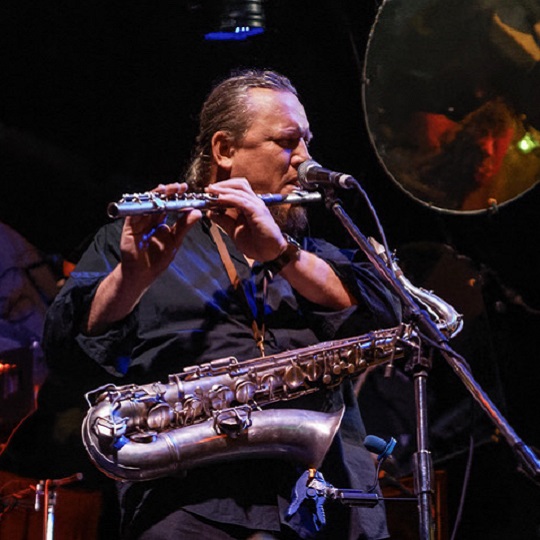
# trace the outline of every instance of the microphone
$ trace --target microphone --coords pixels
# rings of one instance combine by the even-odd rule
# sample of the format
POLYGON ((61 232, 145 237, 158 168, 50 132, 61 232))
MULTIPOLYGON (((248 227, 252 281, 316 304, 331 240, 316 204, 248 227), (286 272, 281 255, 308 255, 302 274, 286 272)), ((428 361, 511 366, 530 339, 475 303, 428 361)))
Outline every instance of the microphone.
POLYGON ((364 444, 367 450, 373 453, 378 454, 377 459, 379 461, 383 460, 389 457, 392 453, 397 443, 395 438, 391 437, 388 442, 379 437, 372 435, 367 435, 364 440, 364 444))
POLYGON ((377 454, 377 464, 374 482, 372 486, 368 488, 368 493, 372 493, 376 488, 380 469, 383 463, 392 453, 397 443, 396 439, 392 437, 387 441, 379 437, 372 435, 367 435, 364 440, 364 445, 368 451, 377 454))
POLYGON ((353 188, 356 181, 351 175, 343 173, 332 171, 321 166, 320 164, 313 160, 308 160, 301 163, 298 168, 298 178, 301 185, 306 189, 312 189, 328 185, 337 186, 346 189, 353 188))

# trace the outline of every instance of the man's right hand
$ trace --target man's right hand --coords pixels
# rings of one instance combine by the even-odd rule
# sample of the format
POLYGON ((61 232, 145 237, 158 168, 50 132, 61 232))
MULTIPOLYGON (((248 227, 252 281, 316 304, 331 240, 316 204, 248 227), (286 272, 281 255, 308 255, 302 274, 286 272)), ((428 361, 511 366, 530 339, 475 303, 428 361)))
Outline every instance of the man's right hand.
MULTIPOLYGON (((190 210, 181 213, 176 222, 170 226, 165 224, 165 214, 151 214, 139 216, 128 216, 125 220, 120 241, 121 261, 107 277, 100 283, 93 300, 83 331, 89 335, 97 335, 106 331, 111 325, 127 316, 135 307, 144 293, 153 282, 172 262, 185 236, 190 229, 202 216, 200 210, 190 210)), ((182 194, 187 191, 187 183, 176 183, 157 186, 153 191, 166 195, 182 194)))
MULTIPOLYGON (((124 276, 132 282, 132 286, 140 285, 147 288, 171 263, 180 247, 185 236, 190 229, 201 217, 201 212, 197 210, 188 210, 180 213, 175 223, 169 226, 165 223, 166 217, 163 213, 126 217, 123 228, 120 246, 121 252, 121 263, 124 276)), ((168 196, 186 193, 188 186, 184 182, 156 186, 152 191, 168 196)))

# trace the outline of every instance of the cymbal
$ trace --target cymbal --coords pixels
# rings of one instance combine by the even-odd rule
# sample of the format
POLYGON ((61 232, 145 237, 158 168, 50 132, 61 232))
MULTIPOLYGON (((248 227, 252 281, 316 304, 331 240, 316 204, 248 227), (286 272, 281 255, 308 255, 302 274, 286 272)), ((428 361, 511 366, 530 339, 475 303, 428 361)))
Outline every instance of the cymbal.
POLYGON ((368 41, 364 63, 363 102, 369 136, 382 166, 400 188, 419 202, 439 211, 453 213, 485 212, 514 200, 532 189, 540 180, 540 100, 537 95, 540 84, 540 4, 526 0, 516 0, 509 9, 502 0, 386 0, 380 7, 368 41))

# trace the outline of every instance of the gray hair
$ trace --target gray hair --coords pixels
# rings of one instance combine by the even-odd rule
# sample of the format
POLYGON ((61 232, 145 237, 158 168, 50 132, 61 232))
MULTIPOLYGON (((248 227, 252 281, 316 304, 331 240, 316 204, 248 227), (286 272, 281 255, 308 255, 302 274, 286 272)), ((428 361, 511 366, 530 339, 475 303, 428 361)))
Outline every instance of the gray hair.
POLYGON ((218 131, 223 131, 228 134, 232 141, 236 143, 240 142, 251 125, 253 114, 248 97, 248 90, 254 88, 263 88, 288 92, 298 96, 297 91, 288 78, 274 71, 253 69, 248 69, 232 73, 230 77, 219 83, 210 93, 204 103, 199 118, 199 132, 197 136, 192 158, 187 170, 186 180, 191 186, 199 189, 206 186, 210 182, 211 146, 212 137, 218 131))

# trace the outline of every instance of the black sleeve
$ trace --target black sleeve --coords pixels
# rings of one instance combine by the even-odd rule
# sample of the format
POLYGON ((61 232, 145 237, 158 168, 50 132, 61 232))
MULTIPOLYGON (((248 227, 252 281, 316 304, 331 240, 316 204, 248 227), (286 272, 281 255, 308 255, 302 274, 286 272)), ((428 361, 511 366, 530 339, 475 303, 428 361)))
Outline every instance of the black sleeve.
POLYGON ((96 290, 100 283, 120 261, 119 242, 121 230, 121 222, 116 222, 106 226, 99 231, 93 242, 83 255, 79 263, 49 309, 46 318, 44 330, 44 347, 48 362, 52 369, 59 369, 71 371, 79 369, 90 360, 101 366, 110 374, 121 377, 124 373, 124 360, 131 351, 133 338, 137 324, 137 309, 102 335, 94 337, 85 336, 81 330, 96 290))
POLYGON ((362 252, 351 250, 341 250, 326 241, 318 239, 306 239, 304 243, 305 249, 317 255, 331 266, 347 289, 356 300, 357 305, 338 312, 325 310, 311 303, 304 301, 304 308, 313 318, 313 322, 318 328, 324 339, 349 337, 373 330, 397 326, 401 321, 402 314, 400 302, 390 290, 382 278, 378 276, 371 263, 365 261, 362 252))

